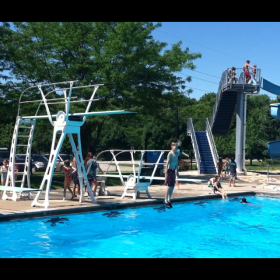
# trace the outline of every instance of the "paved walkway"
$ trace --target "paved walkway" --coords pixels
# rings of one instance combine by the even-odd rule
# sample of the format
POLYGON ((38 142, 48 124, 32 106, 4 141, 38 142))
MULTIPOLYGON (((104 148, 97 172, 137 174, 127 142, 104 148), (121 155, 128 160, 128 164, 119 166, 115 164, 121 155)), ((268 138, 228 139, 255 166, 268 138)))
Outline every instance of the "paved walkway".
MULTIPOLYGON (((68 198, 64 201, 62 200, 63 194, 63 189, 51 190, 49 198, 50 200, 50 205, 48 209, 41 207, 31 207, 32 200, 25 199, 21 199, 17 201, 5 200, 0 200, 0 221, 5 221, 10 220, 57 215, 94 211, 118 209, 129 207, 137 207, 145 205, 151 205, 162 204, 165 194, 166 186, 162 184, 160 185, 150 185, 149 190, 152 198, 148 199, 145 192, 140 192, 140 197, 134 200, 130 197, 120 198, 125 188, 122 186, 108 186, 109 196, 96 196, 97 204, 92 203, 87 197, 81 204, 78 199, 70 200, 70 194, 67 192, 68 198)), ((222 186, 229 196, 263 195, 276 196, 280 196, 280 176, 270 174, 269 179, 264 175, 251 174, 246 176, 240 176, 235 187, 229 187, 228 179, 221 180, 222 186)), ((180 184, 180 188, 175 188, 172 201, 173 205, 180 201, 209 199, 216 198, 221 199, 221 195, 213 194, 213 190, 207 187, 207 182, 199 183, 185 182, 180 184)), ((214 175, 203 175, 197 174, 197 171, 180 172, 181 178, 193 178, 207 181, 214 175)), ((38 202, 43 202, 45 192, 43 191, 38 202)))

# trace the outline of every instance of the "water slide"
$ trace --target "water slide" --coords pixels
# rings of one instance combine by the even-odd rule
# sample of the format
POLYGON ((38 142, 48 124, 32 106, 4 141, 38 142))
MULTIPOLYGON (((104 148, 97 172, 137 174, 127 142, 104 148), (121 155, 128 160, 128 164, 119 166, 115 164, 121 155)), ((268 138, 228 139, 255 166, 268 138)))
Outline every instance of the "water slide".
MULTIPOLYGON (((269 156, 274 159, 280 159, 280 140, 276 140, 272 141, 269 141, 267 145, 268 151, 269 156)), ((261 88, 273 94, 280 96, 280 86, 278 86, 266 80, 267 79, 262 78, 261 84, 261 88)), ((273 103, 275 104, 270 104, 270 106, 271 116, 276 119, 280 120, 280 103, 273 103)))

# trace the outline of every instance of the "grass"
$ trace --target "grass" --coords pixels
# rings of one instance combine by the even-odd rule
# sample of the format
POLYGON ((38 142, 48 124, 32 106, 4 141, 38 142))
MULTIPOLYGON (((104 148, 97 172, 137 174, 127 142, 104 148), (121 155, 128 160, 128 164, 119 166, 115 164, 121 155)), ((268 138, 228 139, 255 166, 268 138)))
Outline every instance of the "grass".
MULTIPOLYGON (((62 172, 54 172, 51 185, 51 189, 53 190, 61 188, 63 188, 64 180, 64 176, 62 172)), ((40 188, 41 183, 43 179, 45 172, 35 172, 37 173, 32 173, 34 174, 30 176, 30 187, 36 189, 40 188)), ((107 186, 111 186, 122 185, 121 180, 118 178, 107 178, 106 183, 107 186)), ((18 175, 17 180, 21 180, 22 179, 22 175, 18 175)), ((116 172, 109 172, 111 173, 106 173, 109 174, 119 174, 116 172)), ((131 173, 121 173, 124 175, 128 175, 131 173)), ((27 184, 27 180, 26 179, 25 184, 27 184)))
MULTIPOLYGON (((260 171, 267 172, 267 165, 269 165, 269 171, 271 171, 280 170, 280 164, 271 164, 264 161, 263 162, 253 161, 251 166, 249 161, 247 162, 246 160, 245 164, 247 171, 260 171)), ((191 168, 190 163, 187 170, 197 170, 197 165, 193 163, 192 165, 192 169, 191 168)))
POLYGON ((269 171, 271 171, 280 170, 280 164, 270 164, 266 162, 261 162, 255 161, 251 164, 253 165, 250 165, 250 162, 246 162, 245 164, 247 171, 267 171, 268 169, 268 164, 269 166, 269 171))
MULTIPOLYGON (((30 176, 30 187, 35 189, 39 189, 43 178, 45 173, 46 172, 35 172, 37 173, 32 173, 34 174, 30 176)), ((64 177, 62 172, 55 172, 53 175, 52 183, 51 185, 51 189, 54 189, 63 188, 64 177)), ((21 180, 22 179, 22 175, 18 175, 17 180, 21 180)), ((27 184, 27 178, 25 181, 25 184, 27 184)), ((20 184, 19 182, 18 184, 20 184)))
MULTIPOLYGON (((52 190, 63 188, 64 177, 62 172, 54 172, 51 187, 52 190)), ((246 162, 246 167, 247 171, 260 171, 267 172, 267 164, 266 162, 262 162, 254 161, 252 165, 250 165, 250 162, 246 162)), ((37 173, 32 173, 34 174, 30 176, 31 184, 31 188, 38 189, 40 186, 45 173, 46 172, 35 172, 37 173)), ((112 178, 108 177, 106 180, 106 186, 118 186, 122 185, 120 178, 112 178)), ((271 171, 280 170, 280 164, 270 164, 269 167, 269 171, 271 171)), ((192 164, 192 169, 190 169, 190 165, 188 170, 197 170, 197 168, 196 164, 192 164)), ((127 175, 132 174, 132 171, 128 171, 126 172, 122 172, 123 175, 127 175)), ((111 172, 107 172, 107 174, 118 174, 118 172, 112 171, 111 172)), ((17 180, 19 180, 22 178, 19 174, 17 180)), ((130 165, 124 165, 127 166, 132 166, 130 165)))

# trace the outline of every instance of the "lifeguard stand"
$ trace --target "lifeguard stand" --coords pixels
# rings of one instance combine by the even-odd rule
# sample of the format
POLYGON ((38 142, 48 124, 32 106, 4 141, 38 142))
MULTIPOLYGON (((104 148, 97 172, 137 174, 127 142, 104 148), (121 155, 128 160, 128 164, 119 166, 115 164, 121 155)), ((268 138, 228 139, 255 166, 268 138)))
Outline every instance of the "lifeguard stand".
MULTIPOLYGON (((2 199, 11 199, 15 201, 19 198, 18 193, 21 197, 22 192, 27 192, 30 198, 32 197, 31 192, 38 191, 31 205, 32 207, 41 206, 47 208, 49 207, 49 194, 56 161, 64 140, 67 135, 68 135, 74 155, 76 159, 78 177, 80 185, 83 186, 83 180, 85 179, 87 188, 93 203, 97 203, 89 184, 83 162, 80 132, 80 128, 85 123, 87 116, 96 116, 131 113, 135 112, 123 110, 93 112, 89 112, 92 102, 99 100, 94 98, 97 90, 102 84, 79 86, 72 86, 79 81, 67 81, 58 83, 44 84, 30 87, 24 90, 19 99, 18 114, 12 139, 9 169, 2 199), (48 164, 42 181, 39 189, 31 189, 30 186, 31 149, 35 126, 37 119, 49 119, 49 121, 54 128, 52 142, 48 164), (14 176, 15 172, 15 158, 17 147, 26 147, 26 157, 22 180, 16 181, 14 176), (35 106, 36 110, 34 115, 26 116, 22 107, 26 104, 33 106, 38 103, 40 104, 35 106), (88 88, 92 90, 89 100, 85 98, 85 93, 76 96, 75 93, 88 88), (45 198, 43 204, 38 201, 41 193, 45 188, 45 198), (73 103, 86 104, 86 108, 75 107, 71 106, 73 103), (46 115, 39 115, 41 105, 45 107, 46 115), (23 144, 18 142, 19 138, 27 139, 27 143, 23 144), (73 134, 76 134, 78 145, 74 142, 73 134), (64 106, 63 110, 58 110, 59 106, 64 106), (23 187, 27 178, 27 188, 23 187), (18 182, 22 183, 19 187, 15 186, 18 182), (8 192, 12 192, 12 196, 7 195, 8 192), (21 130, 30 132, 24 134, 21 130), (74 113, 70 110, 80 111, 74 113), (40 98, 36 99, 39 93, 40 98), (60 138, 56 141, 58 135, 60 138)), ((81 186, 81 190, 80 202, 82 202, 84 197, 84 190, 81 186)), ((30 107, 28 112, 30 115, 30 107)))

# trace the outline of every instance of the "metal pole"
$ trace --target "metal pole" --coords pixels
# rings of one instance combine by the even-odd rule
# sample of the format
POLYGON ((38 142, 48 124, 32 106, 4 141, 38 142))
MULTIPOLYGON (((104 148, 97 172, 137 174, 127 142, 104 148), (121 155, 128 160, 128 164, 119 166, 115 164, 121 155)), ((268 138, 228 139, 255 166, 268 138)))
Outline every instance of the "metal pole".
POLYGON ((178 138, 178 108, 177 106, 176 117, 176 141, 178 138))
POLYGON ((237 95, 237 105, 236 124, 236 153, 235 157, 237 166, 237 172, 242 172, 243 164, 243 159, 244 147, 243 149, 244 141, 243 139, 244 135, 244 97, 245 92, 238 92, 237 95))
POLYGON ((267 181, 269 184, 269 165, 267 165, 267 181))

